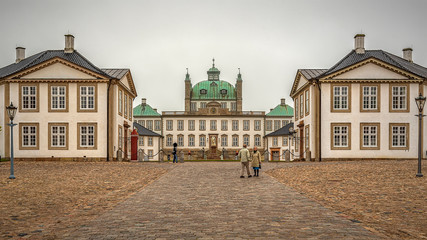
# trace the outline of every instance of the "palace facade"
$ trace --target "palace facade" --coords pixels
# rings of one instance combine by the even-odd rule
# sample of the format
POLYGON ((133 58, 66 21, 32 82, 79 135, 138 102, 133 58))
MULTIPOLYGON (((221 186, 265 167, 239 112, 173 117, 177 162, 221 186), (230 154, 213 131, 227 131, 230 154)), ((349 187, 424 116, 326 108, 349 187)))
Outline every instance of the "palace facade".
POLYGON ((47 50, 25 58, 25 48, 20 47, 16 48, 16 62, 0 69, 0 108, 2 112, 0 119, 0 125, 2 129, 0 133, 0 153, 2 157, 10 158, 10 127, 7 125, 10 121, 5 108, 11 103, 18 108, 14 121, 17 125, 14 129, 14 155, 16 159, 71 160, 112 160, 117 158, 116 151, 123 148, 125 157, 130 152, 130 147, 125 139, 129 136, 132 128, 132 102, 137 95, 130 69, 100 69, 74 49, 74 36, 65 34, 65 48, 61 50, 47 50))
MULTIPOLYGON (((220 79, 220 72, 213 61, 212 67, 207 72, 207 79, 192 85, 188 70, 184 81, 185 95, 185 111, 164 111, 160 114, 142 99, 142 103, 134 108, 134 121, 140 125, 162 136, 161 149, 169 156, 173 149, 173 144, 177 143, 180 154, 185 158, 210 159, 234 159, 235 154, 245 144, 250 148, 256 147, 262 151, 266 150, 264 135, 278 129, 292 121, 293 108, 286 104, 284 100, 267 114, 263 111, 242 111, 242 103, 243 79, 239 69, 235 85, 220 79)), ((139 147, 146 152, 152 150, 152 146, 146 146, 145 144, 139 147)))
MULTIPOLYGON (((355 39, 355 46, 351 51, 333 66, 328 69, 298 69, 291 92, 295 107, 294 128, 296 141, 294 149, 296 158, 301 159, 331 160, 350 159, 416 159, 418 155, 418 116, 418 110, 415 100, 418 95, 427 93, 427 68, 412 62, 412 48, 404 48, 402 58, 382 50, 364 50, 364 34, 356 34, 355 39)), ((427 134, 427 118, 423 118, 422 127, 422 155, 426 158, 427 143, 424 139, 427 134)))

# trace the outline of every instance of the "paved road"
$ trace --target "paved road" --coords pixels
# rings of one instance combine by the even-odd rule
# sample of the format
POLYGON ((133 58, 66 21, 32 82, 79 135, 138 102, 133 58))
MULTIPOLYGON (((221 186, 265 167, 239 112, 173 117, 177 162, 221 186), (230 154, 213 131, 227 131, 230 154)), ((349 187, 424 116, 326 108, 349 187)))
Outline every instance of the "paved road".
MULTIPOLYGON (((227 239, 379 239, 377 237, 357 224, 348 220, 280 183, 268 175, 263 174, 258 178, 239 178, 240 163, 213 163, 201 162, 179 164, 168 173, 159 179, 117 206, 112 210, 105 213, 87 225, 65 237, 71 239, 227 239)), ((263 169, 274 167, 273 163, 265 163, 263 169)))

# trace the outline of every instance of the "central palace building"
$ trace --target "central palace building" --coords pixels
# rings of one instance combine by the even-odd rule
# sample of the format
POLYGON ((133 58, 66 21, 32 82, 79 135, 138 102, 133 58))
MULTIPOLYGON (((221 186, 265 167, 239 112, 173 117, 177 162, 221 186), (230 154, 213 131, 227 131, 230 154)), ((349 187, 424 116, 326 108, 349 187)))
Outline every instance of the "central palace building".
POLYGON ((186 158, 201 159, 227 159, 234 158, 236 152, 246 144, 250 148, 256 147, 263 152, 266 145, 264 136, 283 127, 292 121, 293 113, 293 108, 285 103, 285 99, 267 114, 263 111, 242 111, 242 103, 243 79, 239 69, 235 84, 220 79, 220 70, 215 67, 215 59, 212 66, 207 72, 207 80, 201 81, 193 85, 188 70, 184 80, 185 92, 185 111, 164 111, 160 114, 142 99, 141 104, 135 107, 133 112, 134 124, 140 129, 147 129, 146 134, 146 139, 139 142, 140 148, 154 160, 158 159, 155 154, 161 149, 165 150, 165 156, 172 153, 174 143, 178 144, 178 152, 186 158))

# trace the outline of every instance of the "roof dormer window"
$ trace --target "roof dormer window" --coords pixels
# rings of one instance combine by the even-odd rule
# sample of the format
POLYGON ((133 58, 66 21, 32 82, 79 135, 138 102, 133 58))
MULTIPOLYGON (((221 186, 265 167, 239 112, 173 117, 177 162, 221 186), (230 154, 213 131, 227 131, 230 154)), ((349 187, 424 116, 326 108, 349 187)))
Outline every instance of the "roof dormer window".
POLYGON ((201 89, 200 92, 200 94, 207 94, 207 90, 205 89, 201 89))
POLYGON ((221 95, 226 95, 227 94, 227 90, 225 89, 221 89, 220 92, 221 95))

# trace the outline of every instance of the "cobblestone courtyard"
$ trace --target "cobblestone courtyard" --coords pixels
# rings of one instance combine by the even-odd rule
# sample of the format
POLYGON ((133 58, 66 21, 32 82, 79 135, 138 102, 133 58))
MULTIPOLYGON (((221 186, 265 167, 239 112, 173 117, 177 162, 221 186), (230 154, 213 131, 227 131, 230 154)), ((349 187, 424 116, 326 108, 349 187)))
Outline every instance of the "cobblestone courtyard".
MULTIPOLYGON (((294 191, 266 174, 262 174, 259 178, 239 178, 240 163, 235 162, 227 163, 188 163, 182 164, 177 164, 175 168, 125 201, 95 219, 76 230, 62 237, 68 239, 210 239, 366 239, 375 239, 379 238, 360 225, 349 220, 294 191)), ((276 167, 274 162, 263 165, 263 169, 276 167)))

